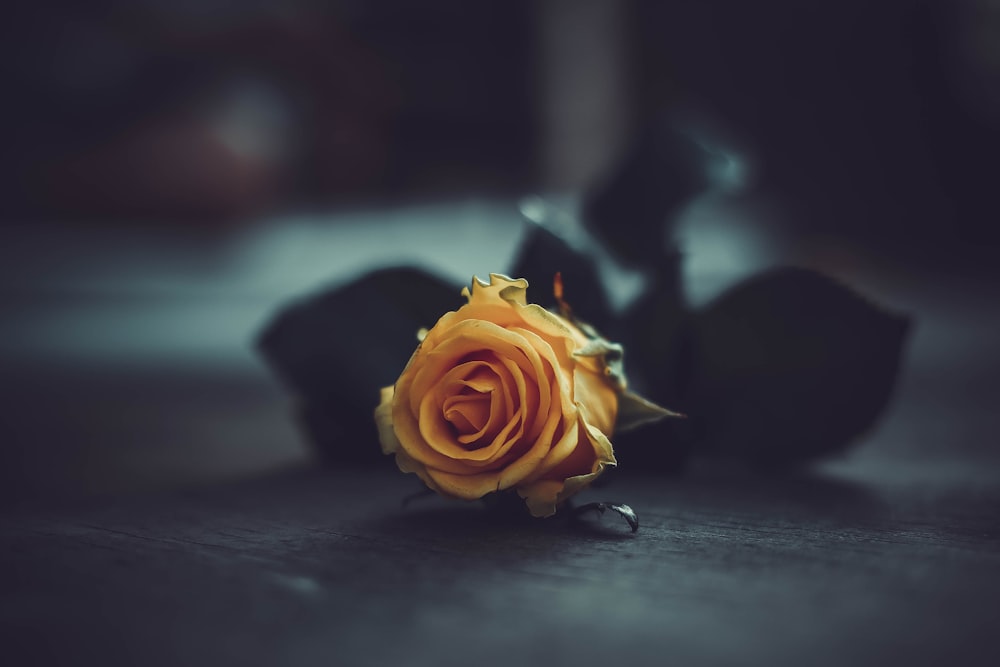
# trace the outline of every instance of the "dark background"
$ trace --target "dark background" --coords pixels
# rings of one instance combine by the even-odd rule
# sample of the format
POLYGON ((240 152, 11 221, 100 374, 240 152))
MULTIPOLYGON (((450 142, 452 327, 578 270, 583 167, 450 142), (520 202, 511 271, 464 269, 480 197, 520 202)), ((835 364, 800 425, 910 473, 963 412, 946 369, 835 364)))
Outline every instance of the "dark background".
POLYGON ((886 246, 951 243, 968 252, 981 246, 995 211, 990 199, 998 140, 998 9, 990 0, 904 0, 821 2, 711 0, 703 3, 427 2, 417 7, 405 2, 97 3, 47 2, 16 9, 4 23, 5 217, 10 220, 155 221, 177 224, 236 222, 294 208, 444 195, 517 193, 539 188, 577 191, 593 184, 651 124, 679 116, 703 138, 753 164, 753 192, 774 196, 786 207, 791 226, 803 233, 862 238, 886 246))
MULTIPOLYGON (((1000 143, 1000 4, 994 0, 604 1, 74 2, 67 0, 5 8, 0 37, 0 217, 0 547, 3 551, 0 624, 16 663, 359 663, 457 664, 485 646, 496 665, 513 645, 518 660, 647 661, 672 654, 695 664, 983 660, 995 655, 998 536, 996 233, 1000 143), (622 174, 640 173, 615 228, 626 239, 644 229, 630 202, 685 195, 663 218, 664 244, 683 251, 684 297, 697 308, 753 272, 787 263, 821 270, 915 322, 892 401, 880 424, 843 457, 795 477, 768 478, 700 461, 683 477, 642 476, 611 488, 638 509, 644 528, 629 542, 606 516, 601 534, 490 519, 443 502, 407 515, 395 503, 414 488, 393 469, 320 468, 283 387, 253 351, 253 338, 283 304, 384 266, 419 265, 455 283, 508 268, 525 231, 521 215, 546 206, 566 236, 581 241, 580 203, 622 174), (685 194, 694 165, 676 152, 675 132, 691 138, 720 159, 703 175, 708 191, 685 194)), ((622 309, 649 277, 596 248, 613 303, 622 309)))

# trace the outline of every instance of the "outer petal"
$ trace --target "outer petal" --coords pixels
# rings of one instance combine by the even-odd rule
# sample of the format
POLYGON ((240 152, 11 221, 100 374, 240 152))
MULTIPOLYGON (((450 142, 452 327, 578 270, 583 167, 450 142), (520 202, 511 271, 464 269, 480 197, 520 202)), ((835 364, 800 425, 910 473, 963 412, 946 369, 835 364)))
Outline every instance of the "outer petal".
POLYGON ((560 494, 564 486, 564 482, 553 480, 541 480, 518 488, 518 493, 524 500, 532 516, 542 518, 551 516, 556 513, 560 494))
POLYGON ((576 327, 564 318, 549 311, 536 304, 528 304, 526 300, 526 290, 529 283, 524 279, 512 279, 501 274, 491 273, 489 283, 482 281, 477 277, 473 279, 472 287, 463 289, 462 294, 468 298, 468 303, 456 312, 465 319, 484 319, 492 321, 502 326, 527 326, 550 340, 559 339, 571 340, 575 343, 574 348, 587 344, 587 337, 576 327))
POLYGON ((616 463, 610 441, 602 432, 580 420, 581 441, 578 447, 587 447, 594 457, 590 470, 562 479, 541 479, 518 487, 518 493, 525 501, 531 514, 536 517, 546 517, 555 514, 559 505, 589 485, 602 474, 607 467, 614 467, 616 463))
POLYGON ((390 454, 400 450, 400 444, 393 428, 392 417, 392 404, 394 393, 394 386, 389 386, 381 389, 381 398, 380 403, 375 410, 375 419, 378 431, 378 436, 383 454, 390 454))
POLYGON ((619 398, 616 390, 603 374, 595 373, 584 367, 578 367, 574 375, 574 398, 584 416, 587 423, 597 428, 605 435, 610 435, 614 431, 617 415, 619 398))
POLYGON ((490 281, 486 282, 474 277, 470 288, 463 288, 462 295, 468 298, 470 304, 500 300, 511 304, 526 305, 527 279, 513 279, 502 274, 489 273, 490 281))
POLYGON ((401 446, 392 427, 392 403, 394 395, 394 387, 390 386, 381 389, 381 401, 375 412, 375 420, 377 425, 380 443, 384 454, 394 454, 398 468, 403 472, 417 474, 426 485, 433 490, 440 493, 440 489, 429 475, 425 466, 408 456, 401 446))
POLYGON ((433 481, 433 485, 427 484, 444 495, 470 500, 476 500, 490 493, 500 490, 500 478, 502 470, 469 475, 461 475, 430 469, 426 472, 433 481))

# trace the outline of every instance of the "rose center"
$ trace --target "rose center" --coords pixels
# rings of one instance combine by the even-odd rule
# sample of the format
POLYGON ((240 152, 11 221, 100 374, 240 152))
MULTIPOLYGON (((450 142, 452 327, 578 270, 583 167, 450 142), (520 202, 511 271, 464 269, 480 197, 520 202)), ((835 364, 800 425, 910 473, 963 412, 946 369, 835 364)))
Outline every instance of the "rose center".
POLYGON ((469 435, 477 433, 483 430, 489 421, 491 405, 491 392, 480 392, 466 387, 462 393, 447 398, 442 406, 445 419, 454 427, 458 435, 469 435))

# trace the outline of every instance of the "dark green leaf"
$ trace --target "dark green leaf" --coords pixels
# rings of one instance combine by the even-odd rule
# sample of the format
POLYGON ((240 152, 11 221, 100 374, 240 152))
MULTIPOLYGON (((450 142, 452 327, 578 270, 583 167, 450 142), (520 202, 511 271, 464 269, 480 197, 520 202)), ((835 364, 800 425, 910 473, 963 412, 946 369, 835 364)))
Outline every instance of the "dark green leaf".
POLYGON ((687 404, 699 453, 719 453, 766 465, 789 465, 841 451, 872 427, 888 402, 899 368, 903 346, 910 323, 907 317, 887 312, 847 287, 817 272, 785 267, 761 274, 733 288, 695 316, 693 321, 691 359, 693 374, 687 404))
POLYGON ((416 333, 422 327, 432 327, 443 314, 463 305, 460 288, 418 269, 394 268, 374 272, 346 285, 294 303, 278 313, 259 336, 257 346, 274 371, 297 396, 299 416, 306 431, 323 456, 330 461, 384 462, 376 442, 373 412, 379 400, 379 389, 395 382, 418 344, 416 333))
POLYGON ((634 429, 644 425, 658 422, 665 418, 676 418, 684 416, 656 404, 630 391, 626 390, 619 395, 618 413, 615 427, 617 432, 622 432, 634 429))

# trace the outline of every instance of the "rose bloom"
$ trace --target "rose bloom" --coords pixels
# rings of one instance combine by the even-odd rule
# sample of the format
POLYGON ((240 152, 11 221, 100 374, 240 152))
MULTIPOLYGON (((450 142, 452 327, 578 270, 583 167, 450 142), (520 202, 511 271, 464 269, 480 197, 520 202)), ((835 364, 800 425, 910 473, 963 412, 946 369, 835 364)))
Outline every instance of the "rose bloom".
POLYGON ((588 336, 574 323, 526 301, 527 281, 491 274, 489 284, 474 278, 472 289, 462 290, 469 303, 443 316, 424 338, 394 386, 384 388, 375 414, 383 453, 394 454, 400 470, 418 475, 428 487, 445 496, 473 500, 493 492, 515 489, 535 517, 554 515, 558 505, 594 481, 608 467, 617 464, 609 438, 615 425, 623 383, 615 379, 608 365, 608 351, 621 349, 588 336))

